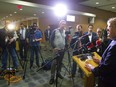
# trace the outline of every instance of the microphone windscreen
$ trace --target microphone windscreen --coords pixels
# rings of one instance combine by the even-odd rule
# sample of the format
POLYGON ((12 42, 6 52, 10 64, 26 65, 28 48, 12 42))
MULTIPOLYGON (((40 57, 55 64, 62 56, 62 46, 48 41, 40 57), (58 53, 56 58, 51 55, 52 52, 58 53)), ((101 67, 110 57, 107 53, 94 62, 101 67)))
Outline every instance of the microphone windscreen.
POLYGON ((97 46, 101 45, 103 43, 99 40, 97 40, 96 43, 97 46))
POLYGON ((90 49, 94 47, 94 45, 95 44, 91 43, 86 47, 90 49))

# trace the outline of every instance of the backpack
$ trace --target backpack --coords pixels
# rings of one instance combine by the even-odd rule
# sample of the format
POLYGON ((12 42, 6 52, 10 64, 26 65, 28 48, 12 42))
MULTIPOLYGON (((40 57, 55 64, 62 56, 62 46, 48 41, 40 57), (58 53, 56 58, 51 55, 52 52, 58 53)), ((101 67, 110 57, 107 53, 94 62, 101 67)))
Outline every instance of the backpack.
POLYGON ((50 70, 51 68, 52 61, 48 59, 46 59, 46 60, 42 62, 41 67, 44 67, 41 69, 46 70, 50 70))

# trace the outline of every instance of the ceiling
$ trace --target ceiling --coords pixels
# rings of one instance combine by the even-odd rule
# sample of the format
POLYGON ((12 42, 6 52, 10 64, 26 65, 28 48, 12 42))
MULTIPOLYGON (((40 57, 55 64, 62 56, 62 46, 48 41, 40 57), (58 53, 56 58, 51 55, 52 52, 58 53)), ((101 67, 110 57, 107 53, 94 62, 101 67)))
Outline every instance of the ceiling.
MULTIPOLYGON (((57 2, 61 1, 65 3, 69 6, 73 6, 73 4, 79 4, 88 6, 104 10, 113 11, 111 12, 116 12, 116 0, 0 0, 0 21, 7 20, 11 20, 13 21, 26 19, 32 17, 41 17, 51 15, 51 16, 53 15, 52 6, 57 2), (17 7, 17 5, 22 5, 22 9, 24 10, 19 10, 17 7), (96 2, 98 3, 100 4, 96 4, 96 2), (13 13, 16 12, 18 13, 13 13)), ((71 11, 69 12, 75 13, 78 11, 69 10, 71 11)), ((81 11, 80 13, 82 13, 81 11)))
POLYGON ((116 12, 116 0, 88 0, 86 1, 80 3, 80 4, 92 7, 100 9, 109 11, 114 12, 116 12))

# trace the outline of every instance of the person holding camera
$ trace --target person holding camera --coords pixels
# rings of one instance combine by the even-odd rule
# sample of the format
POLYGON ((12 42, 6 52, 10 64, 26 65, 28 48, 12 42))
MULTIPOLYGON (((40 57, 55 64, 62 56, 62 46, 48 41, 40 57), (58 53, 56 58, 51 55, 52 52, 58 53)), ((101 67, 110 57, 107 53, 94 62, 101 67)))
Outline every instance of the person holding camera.
POLYGON ((42 34, 40 30, 38 28, 36 23, 34 23, 32 27, 32 29, 30 29, 28 39, 29 37, 30 50, 31 50, 30 63, 30 70, 33 66, 34 58, 34 52, 36 56, 36 64, 39 68, 40 64, 39 66, 39 54, 40 46, 40 42, 42 39, 42 34))
POLYGON ((11 30, 7 29, 6 25, 3 29, 0 29, 0 36, 1 34, 0 41, 0 45, 2 49, 2 70, 8 69, 7 68, 7 62, 8 56, 11 56, 13 61, 13 68, 18 69, 18 65, 20 65, 18 63, 16 51, 15 46, 16 48, 16 40, 18 37, 15 31, 14 33, 14 30, 11 30))

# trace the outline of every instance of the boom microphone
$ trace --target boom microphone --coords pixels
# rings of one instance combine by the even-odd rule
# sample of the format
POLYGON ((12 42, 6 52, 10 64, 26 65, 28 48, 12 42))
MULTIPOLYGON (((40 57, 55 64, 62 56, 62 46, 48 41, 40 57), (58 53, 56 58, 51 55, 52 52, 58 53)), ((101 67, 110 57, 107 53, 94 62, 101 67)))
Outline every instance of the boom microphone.
POLYGON ((92 35, 89 33, 84 35, 83 35, 79 38, 82 39, 86 37, 92 35))

